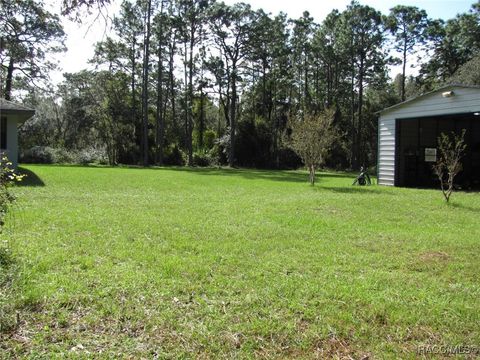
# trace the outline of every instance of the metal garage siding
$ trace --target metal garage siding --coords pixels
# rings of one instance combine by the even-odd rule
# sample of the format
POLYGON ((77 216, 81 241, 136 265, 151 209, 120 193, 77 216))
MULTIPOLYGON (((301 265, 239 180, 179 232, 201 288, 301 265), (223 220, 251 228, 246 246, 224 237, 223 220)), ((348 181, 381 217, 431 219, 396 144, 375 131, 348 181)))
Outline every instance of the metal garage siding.
POLYGON ((392 107, 381 112, 379 120, 378 133, 379 138, 378 145, 378 183, 384 185, 394 185, 395 181, 395 142, 396 120, 432 116, 476 112, 480 112, 480 87, 472 87, 457 85, 452 85, 437 90, 431 93, 426 94, 392 107), (453 91, 454 95, 450 97, 443 97, 442 93, 447 91, 453 91))
POLYGON ((378 167, 377 171, 378 175, 378 184, 394 186, 395 166, 395 119, 393 118, 381 116, 379 120, 378 133, 379 131, 378 156, 378 167))

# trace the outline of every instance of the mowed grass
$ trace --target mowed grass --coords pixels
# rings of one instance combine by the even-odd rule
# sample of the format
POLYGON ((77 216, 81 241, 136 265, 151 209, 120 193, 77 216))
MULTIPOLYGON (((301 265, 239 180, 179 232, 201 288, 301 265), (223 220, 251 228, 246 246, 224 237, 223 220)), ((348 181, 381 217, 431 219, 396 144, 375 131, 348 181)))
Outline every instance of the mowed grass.
POLYGON ((26 184, 15 189, 19 201, 2 238, 7 239, 15 257, 17 270, 12 301, 20 320, 16 327, 2 335, 0 349, 4 357, 54 358, 59 357, 86 358, 253 358, 417 358, 418 345, 480 346, 480 193, 454 193, 451 205, 445 204, 439 191, 381 187, 352 187, 352 176, 336 173, 321 173, 316 187, 308 186, 305 172, 201 169, 145 169, 44 166, 25 166, 31 174, 26 184))

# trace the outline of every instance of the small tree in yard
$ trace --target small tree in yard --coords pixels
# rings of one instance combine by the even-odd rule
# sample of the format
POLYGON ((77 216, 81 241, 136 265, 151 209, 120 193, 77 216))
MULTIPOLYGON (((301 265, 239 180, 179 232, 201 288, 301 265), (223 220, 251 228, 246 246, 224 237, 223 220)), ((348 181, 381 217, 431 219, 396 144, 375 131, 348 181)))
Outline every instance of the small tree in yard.
POLYGON ((439 178, 441 189, 447 203, 454 189, 454 178, 462 169, 462 165, 460 161, 463 155, 466 145, 464 142, 465 130, 464 128, 462 132, 460 135, 453 133, 449 136, 443 132, 438 139, 439 158, 437 162, 433 167, 435 173, 439 178))
POLYGON ((292 131, 291 136, 291 147, 302 160, 309 171, 309 181, 311 185, 315 185, 315 174, 316 168, 322 165, 334 141, 337 132, 333 125, 334 113, 332 110, 327 110, 318 114, 306 114, 303 119, 291 119, 290 126, 292 131))

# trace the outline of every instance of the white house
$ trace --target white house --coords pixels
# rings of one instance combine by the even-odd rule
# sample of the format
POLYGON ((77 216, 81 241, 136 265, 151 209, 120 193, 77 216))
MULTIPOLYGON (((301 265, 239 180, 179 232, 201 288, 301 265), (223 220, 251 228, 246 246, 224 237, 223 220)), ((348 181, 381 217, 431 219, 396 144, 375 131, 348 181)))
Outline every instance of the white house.
POLYGON ((35 114, 35 110, 12 102, 4 99, 0 99, 0 151, 3 155, 5 152, 12 164, 16 168, 18 164, 18 125, 24 122, 30 118, 35 114))
POLYGON ((429 187, 435 185, 435 177, 431 168, 438 156, 437 147, 437 140, 440 134, 453 132, 460 133, 462 129, 466 129, 465 140, 467 146, 465 155, 462 159, 463 170, 458 176, 458 182, 466 187, 480 187, 480 86, 450 85, 384 109, 380 113, 378 124, 378 158, 377 169, 378 183, 383 185, 421 187, 429 187))

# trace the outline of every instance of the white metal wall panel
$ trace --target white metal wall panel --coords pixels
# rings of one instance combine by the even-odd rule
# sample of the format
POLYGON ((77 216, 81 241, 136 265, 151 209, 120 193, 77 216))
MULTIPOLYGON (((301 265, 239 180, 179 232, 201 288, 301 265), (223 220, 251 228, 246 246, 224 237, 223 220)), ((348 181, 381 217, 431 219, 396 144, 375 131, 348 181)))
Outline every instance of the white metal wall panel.
POLYGON ((394 186, 395 152, 395 119, 388 117, 380 117, 378 127, 379 131, 378 154, 378 184, 394 186))

